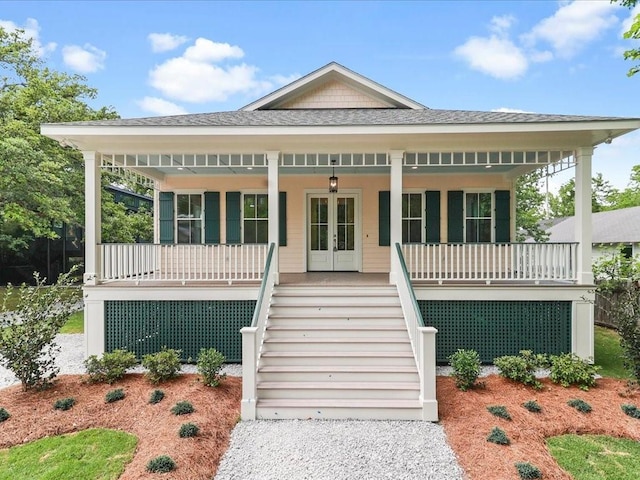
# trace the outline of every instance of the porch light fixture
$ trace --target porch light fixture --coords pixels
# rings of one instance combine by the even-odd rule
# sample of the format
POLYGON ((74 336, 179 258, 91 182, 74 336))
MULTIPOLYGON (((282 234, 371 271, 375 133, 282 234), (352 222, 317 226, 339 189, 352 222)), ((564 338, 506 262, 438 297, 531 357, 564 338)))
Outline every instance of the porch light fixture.
POLYGON ((329 192, 332 193, 337 193, 338 189, 338 177, 335 176, 335 166, 336 160, 332 158, 331 162, 332 166, 332 176, 329 177, 329 192))

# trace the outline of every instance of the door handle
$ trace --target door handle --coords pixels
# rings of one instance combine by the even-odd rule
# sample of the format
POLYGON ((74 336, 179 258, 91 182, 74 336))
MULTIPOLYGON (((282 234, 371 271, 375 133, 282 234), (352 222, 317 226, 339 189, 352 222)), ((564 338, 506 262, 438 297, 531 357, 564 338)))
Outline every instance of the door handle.
POLYGON ((338 251, 337 244, 337 237, 334 233, 333 240, 333 250, 334 252, 338 251))

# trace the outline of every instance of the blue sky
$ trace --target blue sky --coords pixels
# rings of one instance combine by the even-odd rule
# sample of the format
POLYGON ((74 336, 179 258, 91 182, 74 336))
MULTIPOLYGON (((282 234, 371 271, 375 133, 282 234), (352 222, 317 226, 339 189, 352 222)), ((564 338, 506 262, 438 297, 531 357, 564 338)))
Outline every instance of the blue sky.
MULTIPOLYGON (((112 105, 122 117, 131 117, 234 110, 291 81, 334 60, 431 108, 474 110, 508 110, 547 113, 640 117, 640 76, 629 78, 625 74, 632 64, 622 59, 622 52, 633 45, 621 35, 640 8, 633 12, 604 0, 566 1, 468 1, 319 2, 93 1, 0 1, 0 25, 6 29, 22 28, 32 37, 46 63, 54 69, 86 75, 88 84, 98 89, 99 95, 93 106, 112 105)), ((626 186, 632 165, 640 164, 640 133, 636 132, 599 147, 594 156, 594 172, 600 172, 619 189, 626 186)), ((552 179, 552 189, 566 179, 567 175, 552 179)))

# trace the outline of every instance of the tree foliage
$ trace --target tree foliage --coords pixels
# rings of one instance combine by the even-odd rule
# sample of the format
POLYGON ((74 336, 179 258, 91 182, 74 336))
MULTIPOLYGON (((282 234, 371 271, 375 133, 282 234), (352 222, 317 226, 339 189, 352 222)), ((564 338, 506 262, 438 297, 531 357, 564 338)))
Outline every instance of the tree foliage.
MULTIPOLYGON (((615 207, 615 198, 618 192, 611 184, 610 182, 604 179, 602 173, 597 173, 592 179, 592 212, 598 212, 623 207, 615 207)), ((555 218, 573 216, 575 213, 575 180, 572 178, 562 185, 556 195, 551 195, 549 202, 551 216, 555 218)))
MULTIPOLYGON (((640 40, 640 14, 635 16, 635 17, 628 31, 623 34, 624 38, 630 40, 640 40)), ((640 48, 630 48, 623 53, 625 60, 640 61, 640 48)), ((637 4, 637 0, 621 0, 619 4, 630 9, 634 8, 637 4)), ((640 71, 640 63, 630 68, 627 75, 632 76, 640 71)))
POLYGON ((632 169, 629 182, 627 186, 624 190, 614 192, 611 199, 613 207, 611 209, 627 208, 636 206, 640 206, 640 165, 635 165, 632 169))
POLYGON ((543 242, 548 239, 548 235, 541 227, 541 222, 545 216, 544 209, 545 197, 542 186, 542 171, 537 170, 521 176, 517 179, 516 188, 516 241, 523 241, 528 238, 532 238, 537 242, 543 242))

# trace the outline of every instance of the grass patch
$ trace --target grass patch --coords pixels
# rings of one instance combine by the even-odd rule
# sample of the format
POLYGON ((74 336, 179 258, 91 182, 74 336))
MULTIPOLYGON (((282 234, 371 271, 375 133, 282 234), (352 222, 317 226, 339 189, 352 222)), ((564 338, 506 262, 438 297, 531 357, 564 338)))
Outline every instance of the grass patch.
POLYGON ((102 429, 90 429, 78 433, 45 438, 25 445, 16 446, 0 452, 0 480, 31 479, 29 480, 60 479, 111 480, 118 479, 124 471, 125 465, 132 460, 138 439, 133 435, 118 431, 102 429))
POLYGON ((84 333, 84 311, 80 309, 80 311, 73 313, 68 319, 61 329, 59 333, 68 334, 79 334, 84 333))
MULTIPOLYGON (((17 295, 12 295, 7 301, 6 310, 10 311, 12 310, 16 307, 17 303, 17 295)), ((6 287, 0 287, 0 311, 2 311, 2 306, 4 298, 6 294, 6 287)))
POLYGON ((595 325, 595 337, 594 341, 595 359, 595 364, 603 368, 598 373, 604 377, 608 377, 622 379, 631 379, 629 372, 623 367, 623 351, 620 345, 620 337, 616 331, 595 325))
POLYGON ((640 469, 640 443, 629 439, 622 439, 598 435, 564 435, 547 439, 547 445, 552 455, 561 467, 577 480, 637 480, 640 469))

